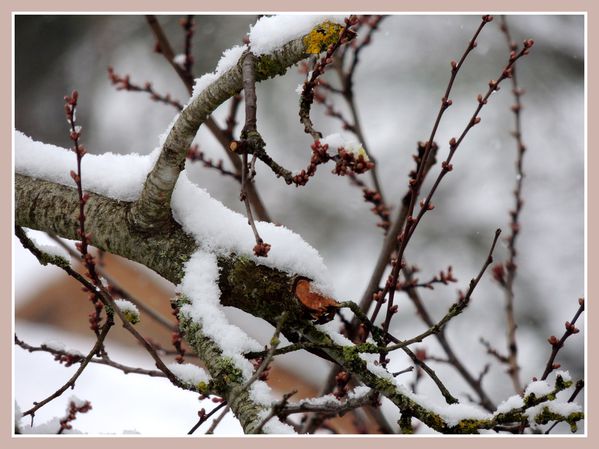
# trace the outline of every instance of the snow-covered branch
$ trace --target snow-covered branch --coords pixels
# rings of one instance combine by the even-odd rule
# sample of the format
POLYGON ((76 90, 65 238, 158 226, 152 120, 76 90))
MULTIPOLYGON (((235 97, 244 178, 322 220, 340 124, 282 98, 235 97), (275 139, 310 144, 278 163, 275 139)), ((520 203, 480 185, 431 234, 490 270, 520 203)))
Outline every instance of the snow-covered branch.
POLYGON ((131 219, 134 226, 146 231, 157 231, 169 229, 172 224, 170 201, 176 182, 183 167, 187 152, 199 128, 215 109, 227 100, 240 92, 243 86, 242 65, 244 52, 249 51, 256 54, 255 63, 255 74, 257 83, 285 73, 288 68, 312 54, 320 53, 337 40, 342 27, 337 24, 321 28, 316 22, 311 31, 301 27, 290 30, 268 28, 268 20, 250 34, 250 47, 234 47, 225 53, 214 73, 207 74, 196 81, 191 99, 174 122, 162 144, 161 152, 145 183, 139 199, 131 208, 131 219), (272 42, 273 37, 283 43, 274 47, 261 42, 272 42), (285 42, 285 36, 292 36, 299 31, 300 35, 285 42))

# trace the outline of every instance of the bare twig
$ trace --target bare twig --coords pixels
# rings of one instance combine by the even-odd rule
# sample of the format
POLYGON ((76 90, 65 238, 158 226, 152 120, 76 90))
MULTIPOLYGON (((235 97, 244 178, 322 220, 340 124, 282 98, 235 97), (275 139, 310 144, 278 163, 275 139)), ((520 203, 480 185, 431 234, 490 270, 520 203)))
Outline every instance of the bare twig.
MULTIPOLYGON (((157 41, 157 46, 167 61, 174 69, 181 79, 190 95, 193 90, 193 79, 186 75, 181 68, 173 62, 174 54, 169 41, 156 17, 152 15, 146 16, 149 25, 157 41)), ((210 115, 205 118, 204 123, 218 141, 233 165, 238 175, 241 176, 242 165, 239 156, 229 150, 229 146, 231 139, 226 132, 222 130, 210 115)), ((263 203, 254 185, 249 185, 247 194, 255 210, 258 219, 264 221, 271 221, 270 216, 263 203)))
MULTIPOLYGON (((511 220, 510 225, 511 233, 507 238, 509 255, 505 265, 507 272, 504 282, 500 284, 505 291, 508 364, 508 373, 512 381, 515 391, 522 395, 523 389, 519 374, 520 370, 518 363, 518 349, 516 335, 517 327, 514 310, 514 283, 517 269, 516 258, 517 254, 516 241, 521 228, 519 220, 523 204, 522 189, 524 176, 523 167, 523 158, 526 148, 523 142, 522 134, 521 113, 522 108, 521 97, 524 92, 519 86, 516 74, 516 67, 512 67, 511 72, 512 91, 515 101, 512 107, 514 118, 515 129, 513 133, 517 148, 516 167, 516 180, 514 192, 515 207, 510 213, 511 220)), ((500 28, 506 38, 509 49, 515 53, 518 49, 518 45, 512 40, 506 18, 502 15, 500 28)))
MULTIPOLYGON (((270 249, 270 244, 264 242, 260 236, 255 224, 251 207, 247 194, 247 187, 252 181, 254 171, 250 174, 248 163, 248 152, 254 153, 254 149, 259 148, 263 149, 265 144, 257 130, 257 99, 255 89, 255 57, 251 52, 247 52, 243 58, 242 66, 243 88, 245 99, 245 123, 242 133, 241 147, 242 155, 241 189, 240 200, 244 202, 248 221, 254 235, 256 243, 253 250, 256 256, 266 257, 270 249)), ((255 153, 252 159, 252 167, 254 167, 256 156, 255 153)))
POLYGON ((563 348, 564 344, 569 337, 579 332, 579 329, 574 325, 584 310, 585 308, 585 300, 581 297, 579 300, 579 307, 571 321, 565 323, 565 332, 559 340, 554 336, 551 336, 548 341, 552 347, 552 350, 543 373, 540 380, 545 380, 551 372, 559 367, 559 365, 554 363, 556 357, 561 349, 563 348))
MULTIPOLYGON (((54 355, 56 360, 60 363, 65 363, 65 366, 70 366, 76 363, 81 363, 86 359, 82 354, 74 354, 65 350, 58 350, 43 344, 39 346, 33 346, 21 340, 15 335, 14 342, 20 347, 30 352, 45 352, 54 355)), ((137 374, 146 375, 150 377, 167 377, 163 372, 156 370, 149 370, 137 367, 128 366, 117 362, 109 358, 105 353, 100 357, 94 357, 88 361, 91 363, 109 366, 119 370, 126 374, 137 374)))
MULTIPOLYGON (((129 292, 113 277, 108 273, 105 267, 101 266, 96 266, 97 273, 108 282, 109 288, 117 290, 120 296, 136 305, 140 310, 166 329, 172 332, 176 331, 177 327, 171 321, 155 310, 147 305, 144 301, 137 298, 129 292)), ((49 234, 49 237, 70 254, 71 256, 76 257, 77 253, 59 237, 54 234, 49 234)))
POLYGON ((112 67, 108 67, 108 74, 112 84, 116 87, 117 90, 122 90, 132 92, 144 92, 148 94, 151 100, 171 106, 180 111, 183 109, 183 104, 179 101, 172 98, 170 94, 161 94, 157 92, 149 81, 145 82, 143 86, 132 82, 129 75, 122 76, 116 73, 112 67))
POLYGON ((221 409, 227 405, 227 403, 226 402, 222 402, 214 408, 207 414, 206 414, 204 409, 201 409, 199 413, 200 418, 196 424, 188 431, 188 435, 190 435, 194 433, 197 429, 217 412, 221 409))
POLYGON ((69 404, 68 414, 64 418, 60 420, 60 428, 56 434, 62 434, 65 430, 69 430, 73 428, 70 423, 76 419, 78 413, 86 413, 92 409, 91 403, 88 401, 83 402, 82 404, 78 405, 72 400, 69 404))
POLYGON ((48 403, 59 397, 69 388, 74 388, 75 384, 77 380, 86 368, 94 356, 102 349, 104 341, 109 331, 114 323, 112 316, 112 314, 108 313, 107 318, 101 328, 95 343, 94 345, 85 358, 81 361, 78 369, 60 388, 40 402, 34 402, 34 406, 23 413, 23 416, 31 415, 32 423, 35 415, 35 412, 48 403))

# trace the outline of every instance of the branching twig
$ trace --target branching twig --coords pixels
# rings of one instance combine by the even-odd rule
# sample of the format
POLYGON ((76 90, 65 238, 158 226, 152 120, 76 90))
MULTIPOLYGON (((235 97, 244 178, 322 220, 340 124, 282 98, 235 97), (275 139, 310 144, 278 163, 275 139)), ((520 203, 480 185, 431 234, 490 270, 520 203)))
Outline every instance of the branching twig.
MULTIPOLYGON (((68 351, 55 349, 43 344, 39 346, 33 346, 21 340, 15 335, 14 342, 20 347, 30 352, 45 352, 54 355, 56 360, 60 363, 64 363, 66 367, 68 367, 76 363, 82 363, 86 358, 80 354, 75 354, 68 351)), ((156 370, 150 370, 137 367, 133 367, 122 364, 111 359, 105 353, 100 357, 94 357, 88 362, 91 363, 109 366, 119 370, 126 374, 137 374, 146 375, 150 377, 167 377, 163 372, 156 370)))
POLYGON ((72 401, 69 404, 68 414, 64 418, 60 420, 60 428, 56 434, 63 434, 64 430, 68 430, 72 429, 71 422, 75 420, 78 413, 86 413, 93 408, 88 400, 79 405, 72 401))
POLYGON ((81 361, 78 369, 60 388, 40 402, 35 402, 33 406, 22 414, 24 416, 31 415, 32 423, 35 415, 35 412, 48 403, 59 397, 69 388, 74 388, 75 384, 77 380, 86 368, 94 356, 102 349, 104 341, 109 331, 114 323, 112 316, 112 314, 108 313, 107 318, 101 328, 95 343, 94 345, 85 358, 81 361))
MULTIPOLYGON (((174 324, 161 314, 147 305, 144 301, 137 298, 129 292, 112 277, 103 266, 98 266, 97 264, 96 269, 99 275, 107 281, 109 285, 109 289, 116 290, 119 296, 131 302, 143 312, 163 327, 171 332, 177 331, 177 327, 174 324)), ((74 258, 78 255, 75 251, 60 238, 54 234, 50 233, 49 237, 65 250, 74 258)))
POLYGON ((559 340, 554 336, 551 336, 548 341, 552 347, 552 350, 541 378, 541 380, 545 380, 552 371, 559 368, 559 364, 554 363, 556 356, 563 347, 566 340, 571 336, 579 332, 579 329, 574 325, 584 310, 585 308, 585 302, 584 298, 579 298, 579 308, 570 322, 565 322, 565 332, 559 340))
MULTIPOLYGON (((250 168, 248 165, 248 152, 254 153, 254 149, 258 148, 263 149, 265 144, 257 130, 257 99, 255 89, 256 78, 255 73, 255 57, 251 52, 247 52, 243 58, 242 66, 243 88, 245 99, 245 125, 242 131, 241 149, 242 155, 241 190, 240 199, 245 205, 248 222, 253 232, 255 238, 256 244, 253 249, 255 256, 266 257, 270 249, 271 245, 263 241, 259 234, 255 224, 251 207, 247 194, 247 186, 251 183, 255 172, 250 173, 250 168)), ((254 154, 252 161, 252 168, 255 162, 256 155, 254 154)))
MULTIPOLYGON (((452 61, 451 65, 452 69, 450 79, 444 94, 438 114, 423 152, 422 161, 414 178, 410 183, 410 197, 406 221, 402 231, 398 234, 396 247, 397 253, 396 263, 382 293, 382 297, 376 304, 371 320, 375 320, 385 297, 389 294, 387 302, 387 311, 384 328, 388 328, 394 305, 395 289, 390 287, 396 285, 403 263, 403 255, 411 237, 425 212, 432 209, 431 199, 442 178, 451 168, 449 164, 457 147, 455 139, 450 144, 450 153, 443 165, 443 169, 437 179, 426 200, 422 202, 419 214, 414 219, 414 211, 424 179, 425 168, 428 164, 428 159, 433 151, 433 144, 436 133, 444 113, 451 105, 452 101, 449 97, 455 79, 467 56, 476 46, 476 39, 486 24, 492 20, 491 16, 486 15, 482 17, 481 23, 458 62, 452 61)), ((473 125, 482 104, 480 103, 466 131, 473 125)), ((461 142, 466 133, 459 138, 461 142)), ((488 97, 494 91, 489 92, 488 97)))
POLYGON ((143 86, 132 82, 129 75, 122 76, 116 73, 112 67, 108 67, 108 74, 112 84, 116 87, 117 90, 123 90, 133 92, 144 92, 149 94, 151 100, 171 106, 180 111, 183 109, 183 104, 179 101, 172 98, 170 94, 161 94, 157 92, 149 81, 145 82, 143 86))
MULTIPOLYGON (((156 17, 152 15, 146 16, 149 25, 157 41, 157 47, 170 65, 172 66, 184 84, 190 96, 193 90, 193 76, 191 78, 184 73, 181 67, 174 63, 174 53, 170 43, 156 17)), ((240 158, 229 150, 229 145, 232 140, 228 134, 220 128, 210 115, 211 111, 203 117, 203 122, 218 141, 233 165, 238 175, 241 176, 241 171, 242 167, 240 158)), ((271 221, 270 217, 257 191, 253 185, 248 186, 248 195, 258 218, 263 221, 271 221)))
POLYGON ((222 402, 214 408, 208 413, 206 415, 205 409, 202 408, 199 412, 199 419, 197 423, 189 430, 187 434, 190 435, 194 433, 197 429, 217 412, 228 404, 226 402, 222 402))
MULTIPOLYGON (((524 92, 519 86, 516 74, 516 67, 512 67, 511 72, 512 91, 515 102, 511 108, 514 114, 515 129, 513 133, 517 145, 516 170, 516 183, 514 193, 515 207, 510 213, 511 220, 510 225, 511 233, 507 238, 509 255, 505 265, 507 272, 503 282, 499 282, 505 292, 508 363, 508 373, 512 381, 515 392, 522 395, 523 389, 519 375, 520 369, 518 362, 518 349, 516 335, 517 326, 514 311, 514 283, 517 269, 516 258, 517 254, 516 245, 516 240, 520 231, 520 224, 519 219, 523 204, 522 191, 524 174, 523 169, 523 158, 526 148, 523 142, 522 134, 521 113, 522 108, 521 97, 524 92)), ((512 40, 505 16, 501 16, 501 23, 500 28, 506 38, 509 49, 515 53, 518 49, 518 45, 512 40)))

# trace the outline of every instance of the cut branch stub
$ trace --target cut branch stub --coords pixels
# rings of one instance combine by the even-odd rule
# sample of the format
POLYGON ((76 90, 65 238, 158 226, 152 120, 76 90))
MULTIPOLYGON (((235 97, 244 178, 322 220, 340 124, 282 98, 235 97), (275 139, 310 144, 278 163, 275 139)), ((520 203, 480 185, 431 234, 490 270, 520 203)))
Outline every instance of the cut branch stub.
POLYGON ((311 289, 311 282, 305 278, 300 278, 295 282, 294 292, 296 297, 301 304, 318 323, 322 323, 327 322, 333 319, 335 311, 341 307, 339 303, 333 299, 316 292, 311 289))

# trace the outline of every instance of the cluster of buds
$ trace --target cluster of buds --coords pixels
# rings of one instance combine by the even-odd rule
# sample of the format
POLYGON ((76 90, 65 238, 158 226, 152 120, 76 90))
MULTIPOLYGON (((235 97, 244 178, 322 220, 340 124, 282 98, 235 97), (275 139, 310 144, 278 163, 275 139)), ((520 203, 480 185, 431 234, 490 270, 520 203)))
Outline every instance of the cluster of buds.
POLYGON ((348 383, 349 383, 351 377, 349 373, 345 371, 340 371, 335 378, 336 384, 336 388, 334 392, 335 398, 340 399, 346 397, 349 391, 348 383))
POLYGON ((317 140, 311 145, 312 153, 311 159, 308 168, 303 170, 298 174, 293 177, 293 181, 297 186, 301 186, 305 185, 308 181, 310 177, 314 176, 316 172, 318 166, 327 162, 332 158, 327 152, 328 148, 328 145, 321 145, 320 141, 317 140))
POLYGON ((339 148, 337 157, 335 157, 336 165, 332 172, 337 175, 344 176, 350 173, 360 174, 366 172, 374 167, 374 163, 368 159, 368 158, 365 154, 359 153, 358 155, 343 148, 339 148))
POLYGON ((498 263, 493 266, 492 271, 493 279, 498 282, 501 286, 505 286, 506 284, 505 271, 504 264, 500 263, 498 263))
POLYGON ((253 248, 253 250, 254 254, 258 257, 267 257, 268 253, 271 249, 271 245, 262 241, 260 241, 256 243, 256 244, 253 248))
POLYGON ((70 423, 75 420, 78 413, 86 413, 92 409, 91 402, 87 401, 80 405, 78 405, 72 400, 69 405, 68 413, 66 417, 60 420, 60 428, 58 432, 59 434, 66 430, 70 430, 72 427, 70 423))
POLYGON ((75 121, 75 112, 77 104, 78 98, 78 91, 74 90, 71 94, 64 97, 65 103, 64 107, 68 123, 71 124, 71 122, 75 121))
POLYGON ((149 95, 151 100, 173 106, 179 110, 183 110, 183 105, 178 101, 172 98, 172 97, 169 93, 163 94, 165 95, 160 94, 154 90, 152 83, 146 82, 141 86, 130 81, 130 75, 127 74, 123 76, 116 73, 112 67, 108 67, 108 76, 113 86, 115 86, 116 90, 122 91, 145 92, 149 95))
POLYGON ((405 291, 414 288, 419 288, 417 287, 426 288, 432 290, 434 289, 434 284, 441 284, 446 285, 457 282, 457 279, 453 275, 453 271, 452 266, 448 266, 446 271, 441 270, 438 275, 433 276, 431 279, 423 283, 420 283, 418 278, 414 278, 407 282, 402 283, 398 281, 396 286, 396 290, 401 290, 405 291))
POLYGON ((104 307, 103 304, 97 297, 94 293, 90 293, 89 298, 90 302, 94 305, 94 311, 88 314, 88 321, 90 325, 90 329, 97 334, 99 333, 101 318, 101 313, 104 307))
POLYGON ((363 190, 363 197, 366 202, 373 204, 371 211, 380 217, 381 221, 376 225, 387 231, 391 225, 390 218, 390 210, 388 206, 383 202, 381 194, 378 191, 365 188, 363 190))
POLYGON ((60 363, 65 365, 65 367, 69 367, 76 363, 77 363, 81 361, 83 357, 80 355, 68 353, 63 353, 59 354, 55 354, 54 359, 56 361, 60 363))

